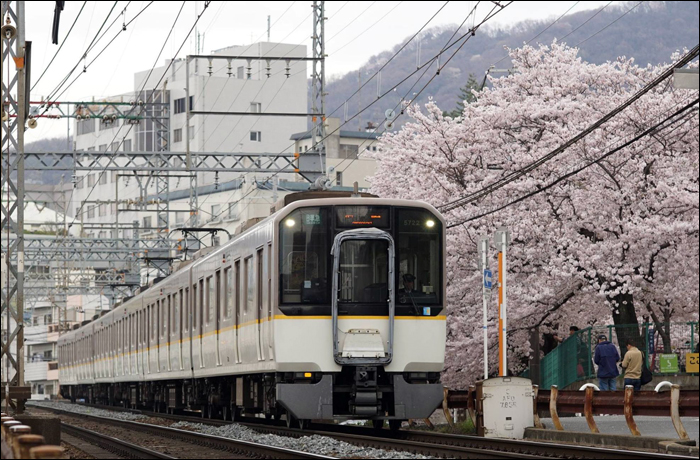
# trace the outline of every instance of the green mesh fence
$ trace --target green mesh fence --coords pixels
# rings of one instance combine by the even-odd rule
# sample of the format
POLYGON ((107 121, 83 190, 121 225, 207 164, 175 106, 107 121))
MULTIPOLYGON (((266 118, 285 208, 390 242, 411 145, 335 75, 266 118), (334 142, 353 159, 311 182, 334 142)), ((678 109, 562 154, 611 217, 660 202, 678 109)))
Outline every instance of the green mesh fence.
POLYGON ((620 351, 620 357, 624 356, 626 339, 631 338, 639 349, 645 354, 650 369, 656 374, 669 374, 669 368, 663 366, 662 355, 666 358, 676 356, 678 367, 674 374, 685 374, 685 355, 690 352, 695 352, 697 347, 698 322, 688 322, 686 323, 666 323, 658 330, 652 324, 632 325, 613 325, 588 327, 570 336, 542 359, 540 365, 540 387, 547 390, 553 385, 564 388, 577 381, 596 377, 596 367, 593 361, 598 336, 604 334, 620 351))

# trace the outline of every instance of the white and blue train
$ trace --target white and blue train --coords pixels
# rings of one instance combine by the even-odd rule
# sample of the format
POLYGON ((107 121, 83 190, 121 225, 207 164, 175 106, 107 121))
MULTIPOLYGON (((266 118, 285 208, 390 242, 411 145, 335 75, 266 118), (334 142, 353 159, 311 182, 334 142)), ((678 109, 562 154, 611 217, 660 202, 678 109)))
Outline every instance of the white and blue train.
POLYGON ((445 220, 432 206, 418 201, 342 196, 328 192, 306 192, 287 196, 276 212, 225 243, 181 265, 177 271, 59 339, 60 384, 63 397, 99 403, 148 408, 158 411, 199 410, 203 416, 234 419, 245 414, 263 414, 303 426, 309 419, 370 419, 379 427, 388 419, 390 427, 397 428, 403 420, 428 417, 444 398, 439 378, 444 362, 446 333, 445 284, 445 220))

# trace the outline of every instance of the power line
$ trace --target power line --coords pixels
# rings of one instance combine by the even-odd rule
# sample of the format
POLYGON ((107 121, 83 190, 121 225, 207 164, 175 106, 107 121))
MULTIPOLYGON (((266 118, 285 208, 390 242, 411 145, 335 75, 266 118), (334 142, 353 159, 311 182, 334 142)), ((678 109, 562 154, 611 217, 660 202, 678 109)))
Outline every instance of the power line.
POLYGON ((513 181, 536 169, 557 156, 617 115, 666 79, 673 75, 674 69, 682 67, 697 57, 700 46, 696 45, 693 49, 653 80, 646 85, 631 97, 599 119, 587 128, 552 151, 522 168, 509 174, 505 177, 477 191, 437 207, 442 212, 447 212, 475 201, 484 197, 513 181))
MULTIPOLYGON (((475 13, 478 3, 470 12, 462 23, 459 28, 457 28, 450 39, 444 46, 442 50, 425 63, 402 80, 400 84, 422 69, 426 69, 445 52, 461 41, 464 41, 459 47, 446 61, 443 65, 439 67, 435 74, 421 89, 417 94, 420 95, 440 72, 440 69, 444 68, 459 51, 464 45, 484 23, 490 19, 511 4, 513 2, 509 2, 504 5, 494 5, 490 11, 483 20, 450 44, 450 40, 458 33, 462 26, 471 15, 475 13), (494 12, 495 8, 500 8, 495 13, 494 12)), ((322 139, 318 142, 322 142, 352 120, 354 118, 391 92, 394 90, 390 90, 379 96, 379 98, 368 105, 357 113, 351 118, 329 133, 322 139)), ((233 204, 236 204, 246 198, 255 189, 252 189, 233 204)), ((407 93, 408 95, 425 73, 424 71, 407 93)), ((268 180, 273 178, 279 173, 275 173, 268 178, 268 180)), ((416 101, 415 98, 409 102, 409 105, 416 101)), ((348 166, 349 167, 356 159, 355 157, 348 166)), ((220 212, 217 217, 221 215, 220 212)), ((404 112, 402 111, 399 116, 404 112)))
POLYGON ((564 36, 558 39, 560 42, 577 31, 593 19, 605 9, 613 2, 611 1, 599 9, 590 17, 585 21, 573 30, 564 36))
MULTIPOLYGON (((575 7, 581 2, 577 1, 570 7, 561 15, 544 29, 535 36, 529 40, 525 43, 526 45, 530 43, 535 40, 548 30, 558 22, 565 16, 575 7)), ((492 64, 489 68, 493 67, 501 62, 507 58, 510 54, 506 54, 500 59, 492 64)), ((487 72, 488 74, 488 69, 487 72)))
POLYGON ((32 91, 41 80, 48 70, 54 61, 66 42, 85 7, 88 1, 86 0, 83 4, 70 28, 59 47, 55 53, 51 60, 42 73, 32 86, 31 89, 32 91))
POLYGON ((339 48, 334 51, 336 54, 353 42, 358 38, 371 29, 375 26, 385 18, 403 3, 403 1, 399 1, 396 5, 376 21, 351 40, 339 48))
MULTIPOLYGON (((202 16, 207 9, 211 2, 205 2, 203 10, 196 18, 192 26, 186 35, 180 46, 175 54, 177 56, 187 42, 187 39, 194 29, 202 16)), ((175 61, 174 57, 166 67, 162 75, 159 80, 152 88, 158 88, 164 78, 175 61)), ((167 43, 176 23, 179 18, 183 8, 181 7, 161 50, 161 53, 167 43)), ((144 81, 143 85, 139 93, 142 93, 154 68, 160 57, 160 52, 148 76, 144 81)), ((125 135, 115 152, 116 153, 121 146, 134 125, 132 124, 125 135)), ((95 189, 97 182, 97 180, 90 190, 85 200, 87 200, 95 189)), ((154 89, 148 98, 152 99, 155 93, 154 89)), ((72 222, 68 227, 69 229, 75 222, 75 217, 72 222)), ((108 166, 105 167, 100 174, 104 174, 108 166)), ((120 135, 118 131, 112 142, 120 135)), ((81 212, 84 205, 84 201, 79 210, 81 212)), ((183 0, 183 7, 186 2, 183 0)), ((147 101, 144 103, 148 104, 150 102, 147 101)))
POLYGON ((579 173, 593 165, 599 163, 603 160, 638 141, 644 137, 649 135, 668 126, 671 126, 682 119, 681 115, 700 102, 700 97, 685 105, 666 118, 647 129, 638 135, 581 167, 561 176, 554 181, 538 189, 509 202, 494 209, 463 220, 457 223, 449 224, 446 228, 452 228, 470 221, 476 220, 498 212, 508 207, 523 201, 533 196, 543 192, 551 188, 565 180, 579 173), (666 126, 662 126, 668 122, 671 122, 666 126))
POLYGON ((337 32, 326 40, 326 44, 327 44, 335 37, 341 33, 346 29, 369 10, 371 8, 378 2, 374 1, 365 9, 358 15, 342 28, 337 32))
POLYGON ((597 35, 605 30, 614 24, 642 4, 645 1, 640 1, 620 16, 604 27, 596 32, 585 39, 576 44, 575 47, 577 47, 583 43, 597 35))

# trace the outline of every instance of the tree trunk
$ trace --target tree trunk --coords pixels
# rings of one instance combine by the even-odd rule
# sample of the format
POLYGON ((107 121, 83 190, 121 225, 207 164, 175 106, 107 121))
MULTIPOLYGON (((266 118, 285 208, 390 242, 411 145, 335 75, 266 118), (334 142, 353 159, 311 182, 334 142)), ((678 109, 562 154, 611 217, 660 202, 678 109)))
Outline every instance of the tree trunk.
POLYGON ((632 294, 619 294, 614 297, 607 298, 613 305, 613 321, 614 321, 620 355, 624 356, 626 349, 626 342, 629 338, 639 349, 644 349, 643 343, 643 339, 640 335, 638 322, 636 312, 634 306, 632 294))

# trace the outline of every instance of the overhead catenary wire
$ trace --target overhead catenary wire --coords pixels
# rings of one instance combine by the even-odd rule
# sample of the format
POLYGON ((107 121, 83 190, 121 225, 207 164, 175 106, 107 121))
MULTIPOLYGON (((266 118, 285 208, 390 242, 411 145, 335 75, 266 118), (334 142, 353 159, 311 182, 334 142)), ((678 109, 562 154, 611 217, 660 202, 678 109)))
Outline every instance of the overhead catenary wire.
POLYGON ((645 137, 677 122, 683 120, 680 116, 687 112, 699 103, 700 99, 696 98, 679 109, 672 114, 661 121, 648 128, 638 135, 600 156, 594 160, 559 177, 550 183, 505 204, 499 206, 494 209, 481 213, 454 223, 448 224, 446 228, 452 228, 459 225, 482 218, 500 211, 515 204, 519 203, 536 195, 550 189, 565 180, 578 174, 591 166, 596 164, 645 137), (668 126, 664 126, 667 122, 668 126))
MULTIPOLYGON (((175 56, 179 53, 187 42, 187 39, 194 29, 204 13, 208 8, 211 2, 205 2, 204 8, 197 16, 193 24, 175 54, 175 56)), ((179 18, 183 8, 181 7, 170 31, 157 58, 149 75, 150 76, 157 63, 161 53, 167 43, 176 23, 179 18)), ((152 88, 158 88, 175 61, 175 59, 171 59, 157 83, 152 88)), ((131 124, 126 134, 113 154, 116 154, 134 125, 131 124)), ((86 200, 90 197, 95 188, 97 180, 88 193, 86 200)), ((142 93, 148 82, 148 76, 144 81, 143 85, 139 93, 142 93)), ((155 90, 150 94, 149 99, 154 98, 155 90)), ((107 166, 101 171, 101 175, 106 172, 107 166)), ((118 131, 112 142, 120 135, 118 131)), ((75 217, 69 227, 75 223, 75 217)), ((149 100, 144 102, 148 104, 149 100)), ((84 204, 80 208, 81 211, 84 204)), ((183 0, 183 7, 185 3, 183 0)))
POLYGON ((577 47, 605 30, 617 22, 625 16, 641 5, 645 1, 641 1, 634 5, 614 20, 596 32, 588 37, 582 40, 573 46, 577 47))
POLYGON ((56 51, 53 56, 49 63, 44 70, 31 87, 32 91, 41 80, 51 66, 68 39, 73 29, 81 15, 88 1, 86 0, 83 3, 66 35, 56 51))
POLYGON ((540 158, 517 170, 510 173, 503 178, 476 191, 437 207, 442 212, 448 212, 456 208, 478 200, 513 181, 536 169, 557 156, 617 115, 669 77, 673 75, 674 69, 681 68, 697 57, 700 46, 696 45, 692 50, 687 53, 658 76, 644 86, 632 96, 563 144, 540 158))
MULTIPOLYGON (((440 52, 439 52, 424 64, 414 71, 408 76, 401 81, 401 83, 407 80, 410 76, 414 75, 421 70, 432 65, 441 55, 459 43, 463 42, 459 47, 438 69, 435 74, 421 89, 418 94, 422 93, 437 75, 439 75, 440 71, 456 54, 461 49, 471 36, 473 36, 476 30, 493 17, 513 2, 508 2, 504 4, 495 5, 483 20, 457 39, 452 42, 448 41, 440 52), (498 9, 494 14, 497 7, 498 9)), ((346 124, 352 121, 352 119, 370 107, 379 100, 394 90, 389 90, 381 95, 375 100, 356 113, 352 118, 341 124, 338 128, 327 134, 320 142, 321 142, 342 128, 346 124)), ((233 204, 238 203, 247 197, 255 189, 253 188, 233 204)), ((465 19, 462 24, 473 14, 476 9, 476 5, 465 19)), ((452 39, 460 29, 461 25, 452 35, 452 39)), ((279 174, 279 172, 270 176, 268 180, 273 178, 279 174)), ((415 86, 415 82, 409 91, 410 92, 415 86)), ((414 98, 409 104, 416 102, 414 98)), ((217 217, 222 214, 220 212, 217 217)), ((421 77, 426 73, 424 72, 421 77)))

